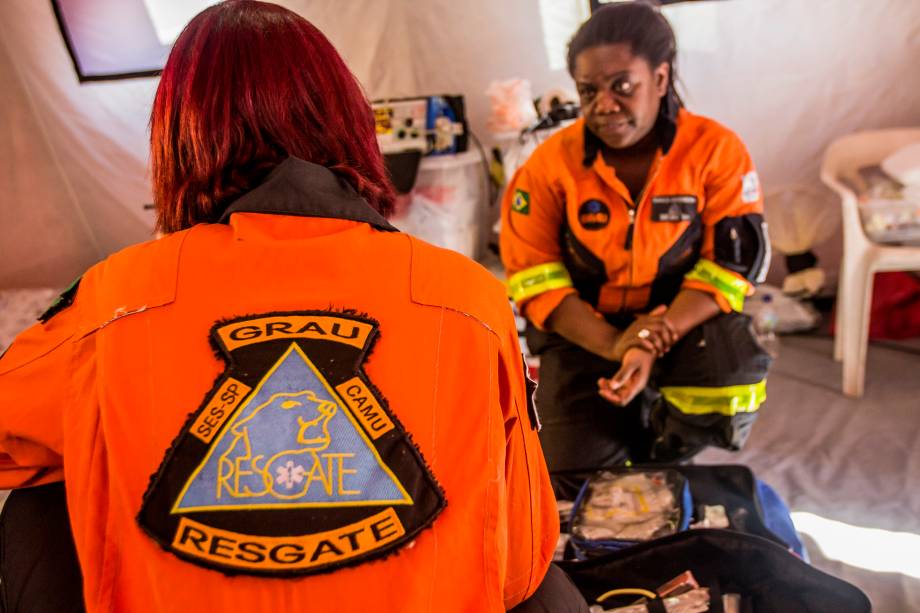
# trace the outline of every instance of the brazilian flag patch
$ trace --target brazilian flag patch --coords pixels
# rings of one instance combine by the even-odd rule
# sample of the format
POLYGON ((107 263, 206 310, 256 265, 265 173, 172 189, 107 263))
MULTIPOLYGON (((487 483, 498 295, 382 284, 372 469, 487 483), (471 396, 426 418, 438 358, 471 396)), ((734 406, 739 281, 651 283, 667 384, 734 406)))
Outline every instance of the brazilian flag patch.
POLYGON ((512 210, 521 214, 528 215, 530 211, 530 194, 524 190, 516 189, 513 196, 511 203, 512 210))
POLYGON ((142 529, 167 550, 192 563, 231 574, 296 576, 327 572, 388 555, 412 541, 447 505, 442 491, 420 453, 362 367, 378 335, 378 322, 364 316, 332 311, 303 311, 255 315, 215 324, 211 332, 211 342, 228 366, 196 411, 192 413, 152 479, 137 519, 142 529))

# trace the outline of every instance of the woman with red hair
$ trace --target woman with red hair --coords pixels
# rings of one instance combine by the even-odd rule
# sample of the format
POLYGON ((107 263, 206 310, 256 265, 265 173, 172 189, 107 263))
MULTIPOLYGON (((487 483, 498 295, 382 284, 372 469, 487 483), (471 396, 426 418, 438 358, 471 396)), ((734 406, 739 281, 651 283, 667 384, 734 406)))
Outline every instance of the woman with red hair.
MULTIPOLYGON (((501 611, 570 589, 567 602, 541 605, 555 611, 579 610, 578 594, 554 571, 547 574, 559 528, 511 315, 500 283, 467 259, 396 232, 385 218, 394 198, 377 145, 372 113, 359 85, 329 41, 307 21, 284 8, 260 2, 237 0, 210 7, 192 20, 177 40, 161 77, 150 121, 152 176, 161 239, 125 249, 90 269, 0 360, 0 488, 66 483, 67 510, 83 579, 83 598, 88 611, 501 611)), ((70 584, 13 561, 19 548, 42 549, 7 521, 3 570, 6 600, 32 612, 58 607, 70 584)), ((33 536, 55 551, 69 536, 29 511, 33 536)), ((8 511, 21 514, 36 499, 15 491, 8 511)))

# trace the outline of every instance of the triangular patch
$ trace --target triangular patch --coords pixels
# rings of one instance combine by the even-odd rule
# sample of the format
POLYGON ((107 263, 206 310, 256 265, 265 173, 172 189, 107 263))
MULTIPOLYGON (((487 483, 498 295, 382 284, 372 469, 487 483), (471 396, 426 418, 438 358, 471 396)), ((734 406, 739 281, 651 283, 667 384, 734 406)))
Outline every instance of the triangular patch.
POLYGON ((357 421, 297 344, 292 342, 288 350, 235 412, 228 424, 212 444, 208 455, 187 483, 172 512, 183 513, 191 511, 320 506, 331 504, 357 506, 372 504, 412 504, 410 497, 382 460, 357 421))
POLYGON ((217 324, 212 330, 212 341, 229 366, 187 422, 148 489, 138 521, 163 547, 190 561, 227 572, 298 575, 321 572, 379 557, 408 542, 434 519, 445 503, 441 490, 406 433, 360 367, 377 337, 377 322, 350 314, 311 311, 253 316, 217 324))

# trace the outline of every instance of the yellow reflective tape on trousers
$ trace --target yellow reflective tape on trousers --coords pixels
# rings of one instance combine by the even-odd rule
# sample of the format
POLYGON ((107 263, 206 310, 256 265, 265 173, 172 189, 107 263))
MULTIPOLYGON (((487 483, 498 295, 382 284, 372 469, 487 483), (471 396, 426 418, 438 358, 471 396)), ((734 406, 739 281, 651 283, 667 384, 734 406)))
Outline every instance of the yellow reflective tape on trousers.
POLYGON ((727 300, 732 309, 738 312, 742 311, 749 284, 713 262, 705 259, 700 259, 695 266, 684 278, 699 281, 715 287, 727 300))
POLYGON ((728 416, 732 416, 738 413, 749 413, 757 411, 759 407, 766 399, 766 379, 754 384, 719 387, 663 387, 659 389, 666 401, 685 414, 696 415, 718 413, 728 416))
POLYGON ((515 274, 508 280, 508 293, 512 300, 519 302, 548 291, 561 288, 572 287, 572 281, 564 265, 558 262, 552 262, 525 269, 515 274))

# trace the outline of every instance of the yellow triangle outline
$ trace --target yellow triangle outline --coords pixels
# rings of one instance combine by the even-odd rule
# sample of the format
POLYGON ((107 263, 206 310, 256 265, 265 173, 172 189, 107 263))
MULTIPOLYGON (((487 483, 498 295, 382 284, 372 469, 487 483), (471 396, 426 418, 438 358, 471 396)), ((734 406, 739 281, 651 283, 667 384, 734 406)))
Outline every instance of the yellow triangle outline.
POLYGON ((212 441, 207 453, 188 479, 173 504, 170 514, 181 514, 204 511, 236 511, 243 510, 272 509, 352 507, 388 505, 411 505, 415 503, 400 481, 380 456, 376 448, 366 435, 363 427, 358 423, 351 410, 295 341, 266 373, 245 401, 240 403, 231 418, 227 420, 218 436, 212 441), (228 505, 216 505, 179 508, 179 502, 183 499, 191 485, 211 458, 215 450, 253 398, 257 396, 266 382, 294 350, 298 353, 337 404, 339 408, 347 417, 353 428, 363 440, 368 451, 372 453, 378 465, 391 479, 403 496, 403 500, 367 500, 343 502, 271 503, 228 505))

